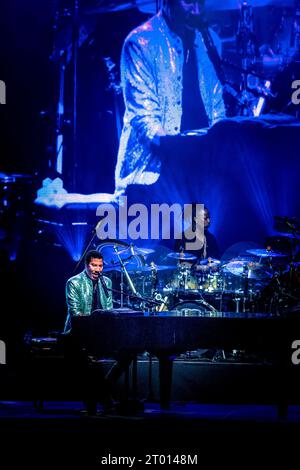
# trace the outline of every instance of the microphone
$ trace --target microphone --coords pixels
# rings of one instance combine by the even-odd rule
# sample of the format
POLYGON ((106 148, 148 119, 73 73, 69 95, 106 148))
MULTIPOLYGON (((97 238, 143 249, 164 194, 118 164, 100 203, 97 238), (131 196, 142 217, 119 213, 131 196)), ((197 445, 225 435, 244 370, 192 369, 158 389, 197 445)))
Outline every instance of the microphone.
POLYGON ((103 276, 103 274, 101 273, 99 273, 99 278, 103 289, 106 297, 109 297, 109 293, 105 282, 103 276))

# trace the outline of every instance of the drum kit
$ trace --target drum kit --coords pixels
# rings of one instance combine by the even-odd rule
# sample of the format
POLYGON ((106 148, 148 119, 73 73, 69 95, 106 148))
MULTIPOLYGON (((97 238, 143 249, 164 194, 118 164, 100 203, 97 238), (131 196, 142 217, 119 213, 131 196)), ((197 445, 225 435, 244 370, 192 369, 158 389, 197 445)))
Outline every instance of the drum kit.
POLYGON ((295 298, 300 305, 300 263, 290 262, 288 254, 272 250, 269 246, 265 249, 250 249, 246 251, 244 256, 238 256, 225 262, 214 258, 199 260, 193 254, 186 252, 169 252, 165 258, 169 260, 170 264, 157 264, 153 261, 147 262, 150 256, 155 259, 155 250, 150 248, 138 247, 116 241, 115 243, 109 242, 104 242, 98 248, 104 256, 104 271, 115 277, 115 283, 121 286, 121 307, 126 306, 145 310, 154 313, 165 311, 172 312, 180 316, 214 316, 219 312, 233 312, 237 314, 258 313, 281 314, 287 303, 291 304, 295 298), (125 267, 125 277, 122 266, 125 267), (294 288, 296 284, 296 293, 294 288))

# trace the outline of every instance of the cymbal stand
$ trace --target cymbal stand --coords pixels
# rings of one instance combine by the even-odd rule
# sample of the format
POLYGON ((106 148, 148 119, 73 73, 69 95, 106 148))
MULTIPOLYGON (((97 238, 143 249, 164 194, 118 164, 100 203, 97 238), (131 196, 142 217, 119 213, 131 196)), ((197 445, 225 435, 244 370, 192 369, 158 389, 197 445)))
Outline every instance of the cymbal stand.
POLYGON ((153 298, 157 290, 158 282, 158 271, 156 266, 153 261, 152 263, 151 261, 151 295, 153 298))
POLYGON ((124 275, 123 270, 121 270, 121 274, 120 289, 120 303, 121 309, 124 305, 124 275))
POLYGON ((293 276, 295 268, 295 249, 296 247, 299 243, 299 239, 300 231, 296 229, 296 227, 294 223, 287 220, 286 224, 288 227, 290 232, 293 236, 293 238, 290 238, 291 261, 290 266, 290 281, 289 279, 290 284, 290 288, 291 288, 293 280, 293 276))
POLYGON ((243 275, 244 283, 243 302, 243 313, 247 312, 246 311, 246 300, 248 296, 249 290, 249 269, 248 265, 245 265, 243 268, 243 275))
POLYGON ((240 303, 241 298, 239 296, 234 298, 234 302, 236 303, 236 309, 235 313, 240 313, 239 305, 240 303))
POLYGON ((132 297, 141 301, 141 304, 144 308, 147 303, 159 305, 160 303, 153 299, 151 299, 144 297, 139 293, 137 291, 132 280, 120 255, 117 249, 117 246, 114 246, 114 250, 116 254, 119 261, 122 272, 126 278, 133 295, 132 297))

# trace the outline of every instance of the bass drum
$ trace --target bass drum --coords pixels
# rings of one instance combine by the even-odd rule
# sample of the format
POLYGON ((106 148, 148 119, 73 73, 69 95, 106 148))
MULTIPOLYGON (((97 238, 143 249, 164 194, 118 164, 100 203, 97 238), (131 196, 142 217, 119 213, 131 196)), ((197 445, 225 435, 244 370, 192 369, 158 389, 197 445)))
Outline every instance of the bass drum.
POLYGON ((178 302, 171 306, 170 310, 177 312, 177 316, 192 317, 207 317, 207 316, 211 317, 216 316, 218 311, 211 305, 205 301, 201 299, 202 300, 194 300, 196 301, 189 300, 178 302))

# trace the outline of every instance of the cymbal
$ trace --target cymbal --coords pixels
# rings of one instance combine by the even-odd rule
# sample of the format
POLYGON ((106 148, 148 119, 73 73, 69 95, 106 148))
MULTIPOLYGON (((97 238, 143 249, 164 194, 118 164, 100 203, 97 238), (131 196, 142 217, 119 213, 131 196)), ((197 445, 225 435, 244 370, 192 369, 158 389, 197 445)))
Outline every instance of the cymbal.
POLYGON ((175 270, 176 268, 176 266, 160 265, 162 266, 153 266, 155 267, 149 266, 145 266, 139 267, 135 269, 130 269, 130 271, 143 272, 162 271, 171 270, 175 270))
POLYGON ((272 250, 262 249, 252 249, 248 250, 245 251, 248 251, 246 252, 255 256, 262 257, 286 257, 287 255, 283 253, 276 252, 272 250))
POLYGON ((266 266, 264 266, 259 263, 252 262, 248 260, 233 260, 223 266, 223 270, 236 276, 240 276, 240 277, 244 276, 249 279, 253 279, 257 280, 270 278, 272 275, 267 270, 266 266))
POLYGON ((300 238, 300 234, 296 233, 288 233, 278 232, 278 234, 277 235, 273 235, 273 238, 290 238, 294 240, 299 240, 300 238))
POLYGON ((213 258, 209 257, 209 258, 204 259, 200 261, 200 265, 204 265, 209 267, 213 267, 218 265, 222 262, 220 260, 213 258))
POLYGON ((146 256, 155 252, 155 250, 147 248, 143 248, 132 246, 129 247, 123 250, 119 251, 119 254, 124 254, 139 255, 146 256))
POLYGON ((98 251, 103 255, 104 263, 104 271, 121 271, 119 260, 119 256, 125 265, 128 270, 131 266, 134 269, 144 265, 144 261, 141 257, 136 254, 131 252, 131 247, 123 243, 120 243, 116 241, 111 241, 103 243, 97 247, 98 251))
POLYGON ((197 257, 196 256, 189 253, 179 252, 172 252, 168 254, 167 257, 179 260, 180 261, 193 261, 197 259, 197 257))
POLYGON ((120 273, 121 269, 121 265, 119 264, 114 264, 116 265, 112 265, 104 266, 104 271, 103 269, 104 276, 106 272, 119 271, 120 273))

